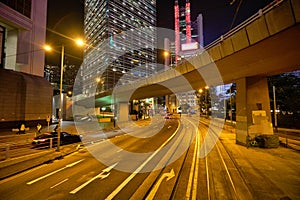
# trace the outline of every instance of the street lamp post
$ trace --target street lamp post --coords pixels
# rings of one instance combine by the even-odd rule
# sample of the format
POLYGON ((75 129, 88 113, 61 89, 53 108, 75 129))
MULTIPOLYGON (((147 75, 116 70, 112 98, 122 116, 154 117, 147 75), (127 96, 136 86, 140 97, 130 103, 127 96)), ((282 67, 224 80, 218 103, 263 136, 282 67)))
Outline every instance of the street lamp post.
POLYGON ((61 65, 60 82, 60 97, 59 112, 59 116, 58 125, 59 129, 58 133, 57 150, 58 151, 60 151, 60 139, 61 129, 62 117, 63 117, 62 113, 63 97, 62 89, 63 81, 64 62, 64 45, 62 45, 61 50, 61 65))
POLYGON ((208 96, 207 98, 209 86, 205 86, 205 99, 206 113, 206 118, 207 118, 209 114, 208 113, 208 96))
POLYGON ((201 99, 203 90, 201 89, 198 90, 199 94, 199 117, 201 117, 202 105, 202 100, 201 99))
POLYGON ((230 87, 230 123, 232 124, 233 123, 233 119, 232 106, 232 84, 230 87))
POLYGON ((274 113, 274 121, 275 131, 277 132, 278 131, 277 126, 277 116, 276 109, 277 111, 276 100, 276 89, 274 85, 273 87, 273 103, 274 109, 273 107, 274 113))
MULTIPOLYGON (((60 96, 59 111, 58 128, 57 149, 57 151, 60 151, 60 147, 61 133, 61 127, 63 115, 63 94, 62 90, 63 82, 64 64, 64 46, 62 43, 61 48, 61 63, 60 80, 60 96)), ((85 44, 83 40, 79 39, 77 39, 76 42, 78 46, 83 46, 85 44)), ((44 48, 47 51, 51 51, 51 46, 47 45, 45 45, 44 48)))

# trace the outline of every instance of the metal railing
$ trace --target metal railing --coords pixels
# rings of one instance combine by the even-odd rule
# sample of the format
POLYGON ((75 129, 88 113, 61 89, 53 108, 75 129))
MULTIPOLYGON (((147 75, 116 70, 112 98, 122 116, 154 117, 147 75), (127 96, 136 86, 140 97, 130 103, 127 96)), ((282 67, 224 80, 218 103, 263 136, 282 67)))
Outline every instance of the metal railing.
POLYGON ((274 1, 262 9, 259 9, 258 12, 253 15, 240 24, 223 35, 222 35, 217 39, 206 46, 205 45, 204 49, 207 50, 215 46, 223 41, 228 38, 229 38, 239 31, 247 26, 252 23, 259 18, 264 15, 275 7, 282 3, 282 2, 286 0, 276 0, 274 1))

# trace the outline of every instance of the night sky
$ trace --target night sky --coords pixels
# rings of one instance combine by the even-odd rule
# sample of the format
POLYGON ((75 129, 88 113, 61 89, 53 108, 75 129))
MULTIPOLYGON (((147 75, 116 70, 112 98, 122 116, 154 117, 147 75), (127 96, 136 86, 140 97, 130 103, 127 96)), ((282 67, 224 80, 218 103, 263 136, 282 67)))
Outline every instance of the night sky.
POLYGON ((46 64, 59 65, 60 63, 60 48, 59 46, 63 43, 65 47, 65 64, 73 64, 80 65, 82 62, 82 56, 83 52, 81 48, 76 46, 69 40, 59 35, 60 33, 66 37, 75 38, 84 38, 83 29, 83 15, 84 11, 83 4, 83 0, 48 0, 47 27, 47 33, 46 42, 56 47, 58 53, 46 53, 46 64))
MULTIPOLYGON (((204 35, 204 45, 207 45, 225 33, 229 31, 233 21, 235 13, 240 2, 241 1, 240 8, 233 25, 233 27, 239 24, 249 17, 256 13, 259 9, 264 7, 269 4, 272 0, 237 0, 233 5, 229 5, 232 0, 190 0, 191 6, 191 20, 195 21, 198 14, 202 13, 203 17, 204 35)), ((53 31, 74 38, 81 37, 83 38, 83 0, 48 0, 47 41, 54 45, 57 44, 66 43, 66 49, 65 47, 66 54, 73 55, 68 57, 66 62, 71 62, 68 64, 77 64, 82 62, 82 51, 76 47, 68 46, 68 41, 62 37, 58 37, 53 31)), ((157 0, 157 26, 165 28, 174 29, 174 0, 157 0)), ((55 64, 59 63, 59 54, 56 55, 47 53, 47 64, 55 64)), ((179 0, 179 6, 185 6, 185 0, 179 0)))
MULTIPOLYGON (((230 5, 231 0, 190 0, 191 6, 191 20, 195 21, 197 17, 200 12, 203 16, 204 38, 204 44, 208 44, 230 30, 231 24, 232 24, 235 12, 239 4, 240 0, 236 0, 234 4, 230 5)), ((174 29, 174 0, 157 0, 157 26, 167 28, 174 29)), ((233 23, 233 27, 239 24, 257 12, 259 9, 264 7, 274 0, 242 0, 241 5, 234 24, 233 23)), ((179 6, 185 6, 185 0, 179 0, 179 6)))

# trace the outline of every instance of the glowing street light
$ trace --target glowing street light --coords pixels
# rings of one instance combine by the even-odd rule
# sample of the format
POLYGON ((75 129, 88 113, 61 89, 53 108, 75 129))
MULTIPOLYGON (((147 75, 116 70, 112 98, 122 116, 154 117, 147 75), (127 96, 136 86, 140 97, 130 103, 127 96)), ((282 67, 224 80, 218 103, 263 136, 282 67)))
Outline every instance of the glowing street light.
POLYGON ((199 105, 200 103, 199 107, 200 111, 200 115, 201 115, 202 105, 201 96, 205 89, 205 102, 204 100, 205 104, 205 110, 206 108, 205 113, 206 117, 208 117, 208 101, 207 103, 208 98, 207 98, 209 86, 205 86, 204 89, 203 91, 203 89, 199 89, 198 91, 199 95, 199 105))
POLYGON ((103 113, 103 119, 104 117, 104 113, 106 109, 106 107, 102 107, 101 109, 103 113))
POLYGON ((52 47, 49 45, 44 45, 44 50, 48 51, 52 51, 52 47))
POLYGON ((68 91, 67 93, 69 97, 70 96, 72 95, 72 91, 68 91))
POLYGON ((81 39, 77 39, 76 42, 77 45, 80 46, 84 46, 85 44, 85 42, 81 39))
POLYGON ((199 89, 198 91, 199 93, 199 116, 201 117, 202 106, 202 102, 201 98, 203 91, 203 89, 199 89))
POLYGON ((169 51, 164 51, 164 56, 167 57, 170 55, 169 51))
POLYGON ((172 56, 170 51, 165 50, 163 53, 164 57, 165 57, 165 61, 166 61, 165 64, 165 65, 169 67, 170 66, 172 66, 172 56), (168 60, 166 59, 169 59, 170 57, 170 64, 169 62, 167 63, 166 63, 168 60))
POLYGON ((101 79, 102 78, 97 77, 99 78, 96 78, 96 82, 99 83, 100 83, 101 79))

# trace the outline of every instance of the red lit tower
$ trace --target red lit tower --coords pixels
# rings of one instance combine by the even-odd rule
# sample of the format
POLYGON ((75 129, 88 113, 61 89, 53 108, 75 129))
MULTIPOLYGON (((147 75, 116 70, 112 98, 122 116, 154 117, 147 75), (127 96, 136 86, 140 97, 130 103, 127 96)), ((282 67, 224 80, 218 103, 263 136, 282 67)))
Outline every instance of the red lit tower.
POLYGON ((180 36, 179 19, 179 9, 178 0, 175 0, 174 12, 175 14, 175 64, 177 64, 178 56, 180 49, 180 36))
POLYGON ((186 0, 185 11, 186 27, 186 43, 191 43, 191 23, 190 8, 190 4, 189 0, 186 0))
POLYGON ((192 42, 192 28, 191 17, 190 4, 189 0, 186 0, 185 7, 180 8, 179 3, 178 5, 178 0, 175 0, 174 12, 175 14, 175 40, 175 64, 177 64, 179 56, 180 51, 182 50, 181 48, 182 42, 186 44, 188 44, 192 42))

